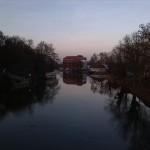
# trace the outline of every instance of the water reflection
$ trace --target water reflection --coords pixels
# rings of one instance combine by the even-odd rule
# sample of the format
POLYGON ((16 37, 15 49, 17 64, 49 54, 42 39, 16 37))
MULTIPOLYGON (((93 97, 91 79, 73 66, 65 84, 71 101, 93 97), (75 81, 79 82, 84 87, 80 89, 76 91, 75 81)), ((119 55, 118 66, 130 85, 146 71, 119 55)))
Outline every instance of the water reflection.
POLYGON ((44 81, 46 80, 38 80, 34 86, 31 89, 27 88, 17 89, 19 90, 4 91, 0 93, 0 119, 3 119, 7 114, 12 113, 17 115, 21 115, 21 114, 26 112, 27 111, 31 113, 32 113, 34 104, 36 103, 43 104, 48 102, 53 103, 54 98, 57 93, 58 95, 59 89, 60 91, 59 80, 56 78, 51 78, 51 79, 44 81))
POLYGON ((86 84, 87 79, 86 74, 85 74, 78 72, 63 72, 63 82, 67 84, 75 85, 82 86, 84 84, 86 84))
POLYGON ((140 149, 149 150, 150 148, 149 140, 150 136, 150 112, 149 108, 144 105, 142 101, 129 91, 124 88, 119 88, 115 89, 111 86, 109 82, 105 80, 91 80, 91 90, 95 93, 105 94, 109 96, 109 100, 108 98, 107 101, 106 110, 111 113, 111 120, 110 120, 116 128, 117 132, 122 136, 124 140, 129 141, 130 144, 129 149, 134 150, 142 150, 140 149))
POLYGON ((115 89, 111 87, 113 86, 108 82, 110 81, 103 79, 105 78, 94 79, 96 78, 91 78, 90 81, 91 86, 91 90, 93 93, 106 94, 110 96, 111 97, 112 97, 115 91, 115 89))
POLYGON ((0 119, 6 119, 0 122, 1 142, 1 149, 11 149, 13 145, 18 149, 80 149, 84 150, 93 149, 95 150, 100 149, 118 149, 137 150, 141 149, 143 150, 150 149, 149 139, 150 135, 150 113, 149 108, 144 105, 141 100, 124 88, 116 87, 112 85, 106 79, 100 79, 96 80, 88 77, 87 83, 82 86, 66 86, 69 84, 83 85, 86 81, 86 75, 84 79, 83 74, 65 74, 59 77, 59 81, 56 77, 45 80, 38 80, 31 90, 25 89, 3 92, 0 95, 0 119), (21 117, 15 117, 9 114, 21 115, 21 117), (49 104, 53 102, 56 97, 55 103, 52 105, 49 104), (34 113, 28 116, 28 112, 32 113, 34 109, 34 113), (64 84, 61 77, 65 77, 62 79, 68 84, 64 84), (60 89, 60 83, 61 85, 61 92, 60 89))
POLYGON ((148 108, 134 95, 129 93, 125 90, 121 88, 119 92, 117 93, 116 94, 113 100, 110 100, 110 102, 107 108, 107 110, 111 112, 113 115, 112 117, 114 122, 117 124, 117 129, 124 139, 126 139, 130 140, 130 149, 134 149, 138 150, 143 149, 150 149, 149 139, 150 135, 150 129, 149 131, 150 123, 150 119, 149 121, 150 114, 148 108))

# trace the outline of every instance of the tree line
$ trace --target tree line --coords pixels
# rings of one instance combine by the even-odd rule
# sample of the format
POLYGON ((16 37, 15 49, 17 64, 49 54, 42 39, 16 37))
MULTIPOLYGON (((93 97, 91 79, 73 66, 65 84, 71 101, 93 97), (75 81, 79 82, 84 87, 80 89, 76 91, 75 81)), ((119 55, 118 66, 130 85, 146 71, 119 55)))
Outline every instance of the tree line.
POLYGON ((35 75, 41 75, 45 74, 45 72, 49 71, 53 71, 54 69, 58 67, 58 63, 60 59, 59 59, 58 55, 55 51, 55 49, 51 43, 50 44, 43 41, 39 42, 36 46, 34 46, 33 40, 29 39, 30 40, 27 40, 18 36, 8 36, 4 35, 2 31, 0 31, 0 71, 3 72, 7 72, 18 75, 22 76, 26 76, 30 74, 35 75))
POLYGON ((150 77, 150 23, 145 24, 147 25, 141 24, 139 27, 138 31, 135 32, 129 35, 127 35, 113 48, 111 52, 105 53, 107 52, 102 52, 98 54, 96 54, 94 53, 89 62, 90 66, 91 65, 95 62, 99 62, 100 64, 104 64, 108 67, 107 68, 108 73, 118 75, 123 77, 128 76, 132 76, 136 78, 141 78, 150 77))

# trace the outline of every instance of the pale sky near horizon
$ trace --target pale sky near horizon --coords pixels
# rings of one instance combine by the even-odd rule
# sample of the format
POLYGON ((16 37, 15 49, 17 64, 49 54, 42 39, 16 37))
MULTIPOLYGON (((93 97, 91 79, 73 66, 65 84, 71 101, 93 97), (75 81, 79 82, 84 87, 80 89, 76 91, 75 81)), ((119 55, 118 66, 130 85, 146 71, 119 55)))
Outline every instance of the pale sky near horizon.
POLYGON ((89 58, 94 52, 97 53, 104 51, 111 51, 114 46, 126 35, 138 30, 140 24, 145 24, 150 22, 150 1, 146 0, 54 0, 0 0, 0 30, 6 35, 17 35, 34 41, 35 45, 39 42, 44 40, 45 41, 53 44, 56 49, 56 53, 62 58, 67 55, 76 55, 81 54, 89 58))

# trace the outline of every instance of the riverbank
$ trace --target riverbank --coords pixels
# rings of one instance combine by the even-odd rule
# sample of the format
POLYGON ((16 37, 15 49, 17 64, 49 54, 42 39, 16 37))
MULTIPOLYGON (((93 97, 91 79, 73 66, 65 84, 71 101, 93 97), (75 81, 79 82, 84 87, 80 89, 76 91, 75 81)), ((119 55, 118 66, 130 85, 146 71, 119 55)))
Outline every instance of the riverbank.
POLYGON ((133 78, 121 78, 117 76, 111 75, 107 75, 106 77, 112 85, 119 86, 126 88, 128 90, 133 94, 134 94, 146 104, 144 105, 148 105, 146 106, 150 107, 150 79, 145 79, 140 81, 138 80, 134 80, 133 82, 133 78))

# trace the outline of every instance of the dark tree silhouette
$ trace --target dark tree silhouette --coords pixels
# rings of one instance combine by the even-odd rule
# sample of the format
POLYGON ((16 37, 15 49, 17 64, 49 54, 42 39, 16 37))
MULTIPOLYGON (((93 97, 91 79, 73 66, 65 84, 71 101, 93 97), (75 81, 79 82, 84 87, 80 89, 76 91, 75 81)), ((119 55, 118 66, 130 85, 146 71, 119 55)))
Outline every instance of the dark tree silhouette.
POLYGON ((56 55, 55 50, 52 44, 49 44, 43 41, 41 42, 34 48, 33 41, 32 39, 27 40, 18 36, 11 36, 13 37, 5 36, 0 30, 0 67, 1 71, 7 71, 7 72, 23 76, 27 76, 29 74, 34 74, 34 75, 38 73, 39 74, 45 73, 47 71, 53 71, 58 65, 59 58, 57 54, 56 55))
POLYGON ((93 55, 90 60, 90 64, 94 62, 94 61, 98 61, 101 63, 107 64, 108 68, 108 73, 109 73, 125 77, 129 75, 133 76, 135 78, 139 79, 147 77, 150 77, 150 23, 148 23, 145 25, 141 24, 138 31, 126 36, 120 41, 118 45, 116 45, 110 53, 106 53, 94 54, 93 55))

